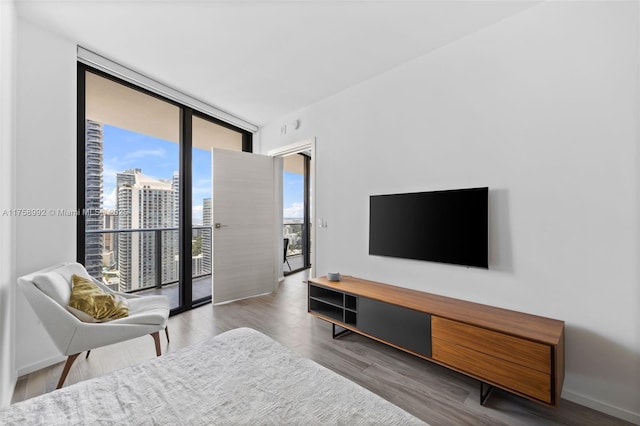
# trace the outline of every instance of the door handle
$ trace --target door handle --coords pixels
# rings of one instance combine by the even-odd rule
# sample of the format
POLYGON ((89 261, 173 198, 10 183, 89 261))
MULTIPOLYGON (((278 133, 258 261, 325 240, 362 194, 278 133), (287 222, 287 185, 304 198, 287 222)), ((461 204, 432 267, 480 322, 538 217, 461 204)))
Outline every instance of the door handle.
POLYGON ((214 226, 217 229, 224 227, 228 227, 228 225, 223 225, 220 223, 215 223, 214 226))

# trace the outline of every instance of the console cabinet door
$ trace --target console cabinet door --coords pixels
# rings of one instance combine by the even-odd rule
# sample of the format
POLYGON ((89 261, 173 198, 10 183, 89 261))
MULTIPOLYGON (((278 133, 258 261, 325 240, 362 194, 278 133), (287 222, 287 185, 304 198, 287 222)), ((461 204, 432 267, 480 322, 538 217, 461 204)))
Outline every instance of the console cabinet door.
POLYGON ((514 392, 551 404, 553 396, 551 389, 552 385, 551 348, 547 345, 489 330, 460 322, 438 317, 432 316, 433 358, 451 367, 514 392))
POLYGON ((407 308, 359 296, 358 317, 358 329, 368 334, 379 338, 392 344, 429 357, 431 356, 431 314, 420 312, 407 308))

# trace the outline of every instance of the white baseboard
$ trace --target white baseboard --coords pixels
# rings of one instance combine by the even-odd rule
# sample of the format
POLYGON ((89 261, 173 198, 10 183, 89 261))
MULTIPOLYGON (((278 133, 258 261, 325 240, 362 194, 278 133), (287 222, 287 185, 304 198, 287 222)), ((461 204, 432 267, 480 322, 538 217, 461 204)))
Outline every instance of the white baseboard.
POLYGON ((634 424, 640 425, 640 413, 635 413, 631 411, 606 403, 596 400, 576 392, 564 389, 562 393, 562 398, 567 400, 607 414, 630 422, 634 424))
POLYGON ((65 361, 67 359, 62 355, 57 355, 30 365, 25 366, 20 368, 17 373, 18 377, 25 375, 61 362, 65 361))
POLYGON ((17 382, 17 374, 14 372, 11 376, 8 382, 4 388, 0 389, 0 408, 6 407, 10 405, 17 382))

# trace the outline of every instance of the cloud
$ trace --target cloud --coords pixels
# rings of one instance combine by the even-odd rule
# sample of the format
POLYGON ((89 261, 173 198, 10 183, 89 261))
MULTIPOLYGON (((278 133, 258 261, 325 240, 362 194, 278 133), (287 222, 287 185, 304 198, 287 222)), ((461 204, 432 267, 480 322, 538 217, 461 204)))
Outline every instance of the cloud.
POLYGON ((286 218, 303 218, 304 214, 304 203, 300 202, 295 202, 291 204, 291 206, 283 209, 283 217, 286 218))
MULTIPOLYGON (((194 175, 194 178, 192 192, 195 195, 201 195, 207 198, 211 197, 212 187, 212 182, 210 178, 200 178, 196 179, 194 175)), ((195 169, 194 172, 195 174, 195 169)))
POLYGON ((161 148, 145 150, 139 150, 125 154, 125 159, 131 159, 142 158, 150 156, 161 157, 165 157, 166 153, 165 149, 161 148))
POLYGON ((119 170, 111 164, 107 162, 105 162, 103 166, 103 181, 105 185, 108 184, 115 184, 116 182, 116 174, 119 170))
POLYGON ((204 195, 208 198, 212 196, 211 195, 212 189, 210 185, 208 186, 194 186, 192 189, 192 193, 195 197, 196 194, 204 195))
POLYGON ((104 197, 103 202, 103 208, 108 209, 114 209, 116 208, 117 196, 117 190, 115 187, 104 197))
POLYGON ((192 224, 195 225, 202 225, 203 223, 203 206, 201 205, 196 205, 192 206, 192 224))

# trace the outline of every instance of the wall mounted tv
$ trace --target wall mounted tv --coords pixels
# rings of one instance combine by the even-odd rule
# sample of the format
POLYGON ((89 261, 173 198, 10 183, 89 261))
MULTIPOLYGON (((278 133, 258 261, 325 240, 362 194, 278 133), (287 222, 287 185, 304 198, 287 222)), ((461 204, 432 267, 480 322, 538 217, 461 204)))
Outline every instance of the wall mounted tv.
POLYGON ((370 196, 369 254, 374 255, 430 261, 484 268, 488 268, 488 187, 385 195, 370 196))

